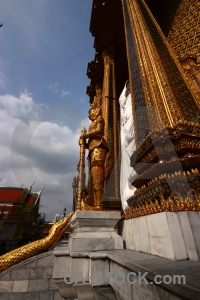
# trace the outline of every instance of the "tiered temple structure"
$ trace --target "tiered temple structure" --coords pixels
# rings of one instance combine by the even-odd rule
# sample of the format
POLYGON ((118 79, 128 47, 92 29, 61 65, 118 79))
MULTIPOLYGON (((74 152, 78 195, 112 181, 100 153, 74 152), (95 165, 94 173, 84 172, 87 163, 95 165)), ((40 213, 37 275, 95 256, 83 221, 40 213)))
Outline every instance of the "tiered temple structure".
MULTIPOLYGON (((113 210, 120 209, 121 202, 124 217, 122 235, 126 240, 127 230, 130 239, 130 228, 139 235, 151 236, 155 234, 158 223, 162 224, 160 231, 156 236, 156 240, 146 239, 145 246, 134 244, 132 235, 131 242, 127 240, 127 247, 171 258, 181 258, 200 259, 200 246, 198 242, 198 237, 194 233, 197 229, 197 219, 199 224, 200 196, 199 192, 200 180, 199 176, 200 158, 199 154, 200 146, 200 90, 199 15, 199 1, 164 1, 161 6, 160 1, 124 0, 93 0, 90 30, 94 37, 95 59, 88 64, 87 75, 91 80, 86 92, 90 96, 91 110, 99 109, 103 122, 101 128, 95 131, 91 127, 88 133, 82 134, 80 140, 81 149, 79 166, 77 209, 88 210, 113 210), (189 246, 185 246, 185 252, 180 255, 176 254, 176 246, 173 241, 174 226, 182 243, 188 244, 185 234, 186 221, 193 229, 193 243, 194 251, 191 255, 189 246), (100 160, 106 164, 106 159, 102 157, 99 161, 94 157, 101 139, 109 154, 109 172, 106 177, 100 169, 100 160), (86 197, 84 195, 83 177, 85 148, 89 147, 88 162, 89 166, 89 178, 86 197), (162 242, 162 236, 169 236, 170 251, 166 252, 164 242, 163 249, 157 249, 158 244, 162 242), (97 205, 94 198, 94 189, 101 189, 101 205, 97 205), (99 175, 99 181, 105 182, 101 187, 96 188, 94 182, 99 175), (96 146, 90 146, 96 139, 96 146), (161 230, 166 227, 167 233, 161 230), (96 164, 96 169, 90 166, 96 164)), ((98 123, 98 116, 91 119, 92 123, 98 123)))

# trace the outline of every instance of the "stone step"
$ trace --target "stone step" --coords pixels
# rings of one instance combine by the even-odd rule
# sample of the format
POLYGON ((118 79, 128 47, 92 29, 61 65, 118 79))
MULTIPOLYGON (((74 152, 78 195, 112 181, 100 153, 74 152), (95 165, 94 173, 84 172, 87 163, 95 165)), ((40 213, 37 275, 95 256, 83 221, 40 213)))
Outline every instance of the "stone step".
MULTIPOLYGON (((64 298, 60 296, 59 292, 57 291, 38 291, 34 292, 21 292, 5 293, 1 293, 0 291, 0 299, 3 300, 64 300, 64 298)), ((67 299, 70 300, 75 300, 73 299, 67 299)))
POLYGON ((99 286, 93 287, 96 300, 120 300, 119 295, 117 298, 115 293, 110 285, 106 285, 104 286, 99 286))
POLYGON ((67 247, 68 245, 68 240, 62 240, 60 241, 56 244, 56 245, 60 247, 67 247))

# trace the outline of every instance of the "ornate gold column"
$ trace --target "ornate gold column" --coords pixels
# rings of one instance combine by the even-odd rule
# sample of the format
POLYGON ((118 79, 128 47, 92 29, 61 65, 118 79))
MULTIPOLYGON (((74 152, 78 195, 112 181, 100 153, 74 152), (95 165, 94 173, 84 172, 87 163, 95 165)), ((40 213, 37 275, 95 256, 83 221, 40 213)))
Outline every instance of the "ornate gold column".
POLYGON ((111 141, 108 141, 110 138, 110 133, 107 131, 111 130, 109 127, 109 118, 111 115, 110 109, 111 105, 110 105, 116 95, 115 80, 115 75, 114 54, 114 49, 113 47, 109 47, 104 51, 102 56, 104 61, 104 69, 103 90, 102 107, 104 122, 105 120, 105 126, 104 133, 105 131, 104 137, 106 141, 110 144, 111 141))
POLYGON ((95 91, 96 95, 95 95, 92 103, 92 107, 101 107, 102 109, 102 88, 103 88, 101 83, 97 83, 95 86, 95 91))
MULTIPOLYGON (((77 199, 76 210, 81 210, 81 200, 82 192, 84 187, 84 183, 85 167, 85 141, 81 140, 83 141, 80 141, 80 159, 78 167, 78 173, 79 171, 78 178, 77 199)), ((86 129, 84 127, 82 130, 82 134, 84 134, 86 133, 86 129)))
POLYGON ((195 101, 191 91, 186 82, 181 68, 170 48, 160 28, 153 17, 144 0, 122 0, 126 35, 126 40, 128 53, 129 71, 129 75, 133 98, 133 107, 136 120, 136 135, 137 145, 144 138, 148 131, 155 131, 159 130, 163 127, 172 128, 180 121, 186 120, 196 122, 199 114, 199 109, 195 101))
POLYGON ((110 46, 104 51, 102 56, 104 61, 104 73, 103 86, 102 103, 102 107, 103 117, 105 122, 104 137, 108 144, 110 151, 110 157, 112 172, 108 184, 109 184, 108 189, 110 188, 109 196, 116 198, 115 199, 119 199, 119 165, 118 161, 119 153, 119 141, 118 118, 119 118, 118 109, 117 105, 118 105, 116 88, 115 69, 115 51, 114 47, 110 46))

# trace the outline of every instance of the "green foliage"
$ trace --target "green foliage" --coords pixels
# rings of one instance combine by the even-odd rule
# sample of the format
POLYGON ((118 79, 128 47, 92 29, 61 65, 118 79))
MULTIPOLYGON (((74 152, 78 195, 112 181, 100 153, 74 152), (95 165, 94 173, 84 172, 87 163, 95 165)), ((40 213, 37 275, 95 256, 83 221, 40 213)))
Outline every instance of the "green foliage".
POLYGON ((36 205, 35 207, 29 208, 23 208, 21 211, 18 227, 17 234, 17 236, 19 236, 22 243, 25 243, 36 240, 40 238, 41 238, 41 234, 45 223, 45 215, 38 212, 38 208, 36 205))

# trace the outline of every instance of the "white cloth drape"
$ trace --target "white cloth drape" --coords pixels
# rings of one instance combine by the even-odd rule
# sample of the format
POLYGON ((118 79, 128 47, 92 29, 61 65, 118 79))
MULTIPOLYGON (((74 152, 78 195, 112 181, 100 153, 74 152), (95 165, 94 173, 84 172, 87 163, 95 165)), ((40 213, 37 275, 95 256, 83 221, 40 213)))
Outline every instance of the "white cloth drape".
POLYGON ((123 210, 127 210, 128 206, 127 201, 134 193, 135 188, 131 185, 131 181, 138 175, 131 166, 130 168, 130 158, 132 153, 136 146, 135 143, 134 128, 134 124, 132 110, 132 103, 131 96, 127 82, 121 94, 119 99, 120 109, 120 127, 121 149, 121 158, 120 181, 120 192, 123 210))

